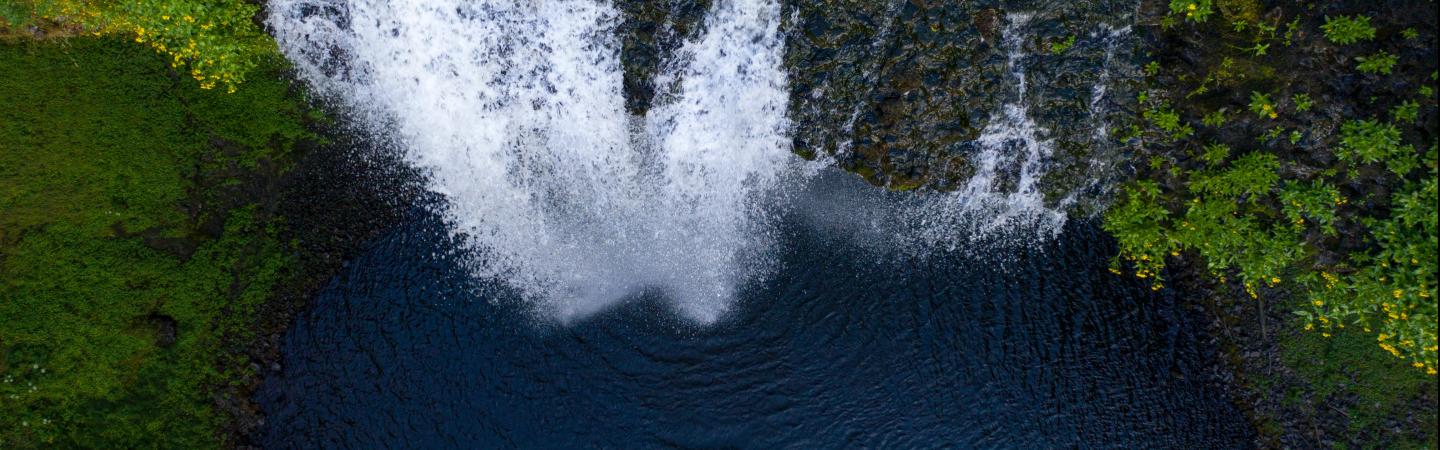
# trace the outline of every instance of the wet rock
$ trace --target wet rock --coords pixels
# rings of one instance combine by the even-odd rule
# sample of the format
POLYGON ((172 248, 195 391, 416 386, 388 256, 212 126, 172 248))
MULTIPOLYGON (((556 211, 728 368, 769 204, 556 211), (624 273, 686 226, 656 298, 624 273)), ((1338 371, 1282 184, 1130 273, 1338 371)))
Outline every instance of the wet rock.
POLYGON ((656 94, 655 76, 667 55, 673 55, 686 38, 695 36, 709 7, 709 0, 621 0, 615 4, 623 15, 617 29, 621 42, 621 62, 624 73, 623 89, 627 111, 636 115, 643 115, 649 109, 656 94))
MULTIPOLYGON (((1006 103, 1024 102, 1043 131, 1043 138, 1090 144, 1095 126, 1089 118, 1092 107, 1109 112, 1117 96, 1096 102, 1095 86, 1111 75, 1098 68, 1131 66, 1129 43, 1114 41, 1135 7, 1129 2, 1083 1, 1061 6, 1031 2, 980 2, 960 5, 952 2, 835 0, 820 2, 793 2, 787 56, 792 91, 791 108, 797 151, 803 155, 828 154, 835 156, 839 166, 857 172, 874 184, 895 187, 923 186, 950 190, 971 171, 966 162, 976 148, 972 145, 1006 103), (1019 71, 1026 79, 1026 92, 1020 97, 1020 79, 1010 71, 1004 37, 1006 26, 1029 15, 1027 25, 1014 31, 1020 43, 1019 71), (1044 42, 1058 41, 1076 35, 1076 46, 1061 55, 1051 55, 1044 42)), ((1094 178, 1071 172, 1062 181, 1094 178)), ((1079 158, 1062 158, 1062 165, 1085 161, 1079 158)), ((1103 92, 1117 94, 1118 86, 1103 92)))

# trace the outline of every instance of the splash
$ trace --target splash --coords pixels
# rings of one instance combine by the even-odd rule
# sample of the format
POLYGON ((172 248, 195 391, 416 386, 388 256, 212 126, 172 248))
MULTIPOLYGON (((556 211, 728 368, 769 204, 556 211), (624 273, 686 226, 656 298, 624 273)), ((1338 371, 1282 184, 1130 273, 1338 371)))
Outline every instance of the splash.
POLYGON ((445 215, 478 251, 476 275, 506 280, 550 316, 564 321, 584 316, 641 290, 662 290, 683 314, 705 323, 723 315, 738 285, 764 273, 770 264, 766 252, 771 221, 761 201, 793 165, 784 112, 788 105, 778 4, 768 0, 718 1, 708 16, 704 34, 686 42, 656 81, 666 91, 646 118, 625 113, 616 26, 619 12, 605 3, 585 0, 535 2, 444 0, 281 0, 272 3, 270 23, 281 46, 310 83, 339 98, 406 148, 409 161, 428 172, 432 189, 449 199, 445 215))
POLYGON ((1067 216, 1063 206, 1047 204, 1040 182, 1051 162, 1053 142, 1042 138, 1043 131, 1030 116, 1024 45, 1024 31, 1032 16, 1028 14, 1009 14, 1002 30, 1001 45, 1006 52, 1006 66, 1011 82, 1011 96, 991 118, 971 147, 975 150, 969 157, 974 173, 958 191, 921 197, 899 214, 912 229, 907 247, 922 246, 927 247, 944 246, 954 249, 958 243, 1030 242, 1054 237, 1064 226, 1067 216))
MULTIPOLYGON (((430 189, 447 199, 443 212, 457 234, 474 248, 476 276, 503 281, 522 293, 542 316, 569 322, 642 292, 660 292, 684 315, 703 324, 720 319, 733 302, 738 287, 760 279, 772 270, 778 223, 787 189, 817 178, 817 163, 807 163, 792 155, 780 6, 773 0, 715 1, 699 34, 688 39, 660 68, 655 105, 643 116, 632 116, 625 110, 617 9, 598 0, 519 2, 508 0, 275 0, 268 20, 283 50, 308 82, 346 105, 379 132, 406 149, 408 162, 426 171, 430 189)), ((1047 206, 1040 184, 1053 149, 1029 114, 1022 33, 1030 16, 1010 15, 1003 33, 1012 92, 973 145, 974 176, 958 191, 893 194, 880 206, 859 208, 886 215, 884 235, 917 253, 1010 235, 1033 241, 1056 235, 1067 218, 1063 207, 1047 206)))

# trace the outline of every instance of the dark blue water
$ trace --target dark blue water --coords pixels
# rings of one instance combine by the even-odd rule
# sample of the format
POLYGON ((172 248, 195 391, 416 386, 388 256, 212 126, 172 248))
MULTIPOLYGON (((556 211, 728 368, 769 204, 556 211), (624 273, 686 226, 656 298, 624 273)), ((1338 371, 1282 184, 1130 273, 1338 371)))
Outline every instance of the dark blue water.
POLYGON ((1112 247, 1090 224, 1070 225, 1060 239, 1033 250, 1006 249, 988 257, 950 258, 881 257, 846 242, 793 227, 780 252, 781 269, 767 282, 748 288, 728 319, 703 329, 677 319, 659 296, 640 296, 599 315, 567 326, 539 325, 504 295, 479 293, 448 249, 455 248, 441 223, 430 218, 394 230, 355 260, 320 294, 286 339, 284 374, 268 380, 260 395, 269 418, 263 441, 272 448, 1236 448, 1248 446, 1252 432, 1236 409, 1204 383, 1207 352, 1198 347, 1200 324, 1170 298, 1105 270, 1112 247))

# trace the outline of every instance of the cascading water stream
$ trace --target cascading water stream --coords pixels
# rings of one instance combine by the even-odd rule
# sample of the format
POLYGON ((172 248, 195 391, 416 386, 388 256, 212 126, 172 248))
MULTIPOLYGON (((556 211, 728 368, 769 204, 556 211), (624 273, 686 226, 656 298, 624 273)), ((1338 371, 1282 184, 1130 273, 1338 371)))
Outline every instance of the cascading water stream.
MULTIPOLYGON (((441 0, 276 0, 269 21, 281 46, 309 82, 342 101, 380 132, 406 149, 408 161, 428 172, 430 189, 446 197, 445 216, 476 250, 475 270, 480 278, 503 280, 532 300, 539 313, 564 321, 584 316, 641 291, 659 291, 688 317, 707 324, 725 313, 739 287, 770 272, 779 205, 787 186, 798 186, 817 170, 790 153, 787 84, 779 5, 773 0, 715 2, 699 35, 690 37, 660 68, 654 105, 644 117, 631 116, 625 109, 616 9, 599 0, 529 2, 441 0)), ((1011 13, 1001 33, 1014 92, 972 145, 974 174, 957 192, 925 192, 880 208, 889 246, 920 250, 1022 235, 1021 241, 1055 235, 1066 221, 1064 208, 1046 205, 1040 185, 1053 149, 1029 115, 1023 32, 1031 16, 1011 13)))
POLYGON ((389 124, 389 131, 407 150, 408 160, 429 172, 432 188, 448 200, 446 215, 482 254, 476 268, 480 276, 503 278, 560 320, 584 315, 642 289, 662 289, 686 315, 705 323, 723 313, 737 285, 764 271, 768 218, 759 201, 792 166, 785 113, 787 96, 777 4, 768 0, 717 2, 707 18, 705 34, 687 42, 656 81, 662 92, 646 118, 629 117, 624 108, 615 8, 590 0, 537 2, 436 0, 286 0, 273 2, 271 22, 280 43, 309 81, 346 101, 376 124, 389 124))

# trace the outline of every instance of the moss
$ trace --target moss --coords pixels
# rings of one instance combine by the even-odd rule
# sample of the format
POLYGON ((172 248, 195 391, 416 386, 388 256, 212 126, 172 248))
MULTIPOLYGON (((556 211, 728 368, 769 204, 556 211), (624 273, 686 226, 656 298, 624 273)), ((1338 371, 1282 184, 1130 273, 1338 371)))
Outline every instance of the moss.
POLYGON ((1345 330, 1326 338, 1314 333, 1294 333, 1282 341, 1282 358, 1286 365, 1296 371, 1307 384, 1315 404, 1342 405, 1351 432, 1372 436, 1371 442, 1386 448, 1437 448, 1437 437, 1431 427, 1428 435, 1410 436, 1393 436, 1389 430, 1394 426, 1386 421, 1396 418, 1419 416, 1417 422, 1434 424, 1438 418, 1432 404, 1429 408, 1415 408, 1415 403, 1428 391, 1431 399, 1436 386, 1433 377, 1409 368, 1407 362, 1375 351, 1375 338, 1367 333, 1345 330))
POLYGON ((279 77, 275 61, 235 94, 201 90, 194 81, 171 74, 165 60, 148 49, 114 40, 78 38, 40 41, 7 41, 0 48, 0 155, 0 263, 0 345, 0 448, 53 447, 148 447, 203 448, 221 445, 217 428, 223 420, 212 407, 211 389, 234 378, 235 361, 217 361, 220 335, 245 327, 247 315, 291 266, 291 257, 270 231, 275 219, 235 187, 251 184, 266 161, 284 161, 296 140, 307 139, 303 104, 287 94, 290 84, 279 77), (207 219, 221 226, 206 230, 207 219))
POLYGON ((1233 22, 1238 21, 1255 22, 1259 20, 1261 6, 1258 0, 1218 0, 1217 4, 1222 14, 1228 21, 1233 22))

